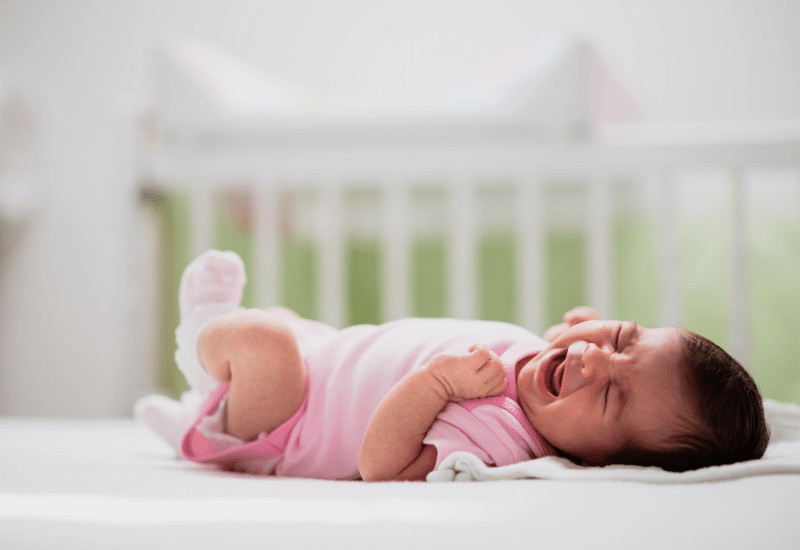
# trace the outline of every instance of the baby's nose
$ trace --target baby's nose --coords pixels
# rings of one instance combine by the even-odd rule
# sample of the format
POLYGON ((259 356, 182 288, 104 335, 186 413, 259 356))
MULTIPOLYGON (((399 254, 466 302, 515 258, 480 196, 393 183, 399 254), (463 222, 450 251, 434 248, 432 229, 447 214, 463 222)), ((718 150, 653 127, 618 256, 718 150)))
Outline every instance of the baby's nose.
POLYGON ((570 369, 585 370, 587 367, 585 362, 583 356, 588 346, 588 343, 584 341, 576 341, 569 345, 567 350, 566 367, 570 369))

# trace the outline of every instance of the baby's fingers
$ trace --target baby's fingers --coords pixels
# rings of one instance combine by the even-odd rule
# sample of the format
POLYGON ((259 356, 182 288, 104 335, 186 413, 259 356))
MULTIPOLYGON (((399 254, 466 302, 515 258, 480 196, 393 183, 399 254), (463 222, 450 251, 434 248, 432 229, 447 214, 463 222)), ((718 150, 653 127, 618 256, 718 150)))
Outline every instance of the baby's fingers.
POLYGON ((593 320, 601 320, 602 316, 595 310, 587 306, 578 306, 565 313, 564 318, 565 323, 570 327, 583 322, 593 320))
POLYGON ((482 345, 474 345, 469 348, 469 353, 468 357, 470 366, 476 369, 481 367, 492 359, 494 354, 486 347, 482 345))
POLYGON ((492 353, 490 349, 486 345, 480 344, 475 344, 470 347, 469 350, 470 355, 473 355, 477 357, 483 357, 487 359, 491 357, 492 353))
POLYGON ((567 323, 562 323, 550 327, 544 332, 543 339, 548 342, 553 342, 566 331, 568 327, 567 323))
POLYGON ((429 367, 435 375, 442 383, 449 395, 454 398, 467 399, 481 398, 502 393, 505 389, 505 370, 496 354, 484 346, 473 346, 467 355, 440 355, 431 360, 429 367))
POLYGON ((469 348, 470 355, 478 362, 482 359, 484 363, 489 361, 494 360, 499 362, 499 356, 487 346, 482 344, 475 344, 469 348))
POLYGON ((498 395, 504 392, 507 386, 507 381, 505 369, 501 362, 497 358, 493 358, 483 365, 478 372, 478 376, 483 380, 486 393, 486 396, 498 395))

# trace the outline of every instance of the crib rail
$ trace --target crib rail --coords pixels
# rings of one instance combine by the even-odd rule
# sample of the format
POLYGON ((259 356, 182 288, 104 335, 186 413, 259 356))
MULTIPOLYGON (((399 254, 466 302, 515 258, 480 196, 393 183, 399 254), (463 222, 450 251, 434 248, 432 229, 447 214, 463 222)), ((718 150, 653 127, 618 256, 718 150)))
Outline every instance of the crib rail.
POLYGON ((410 190, 421 182, 436 181, 444 191, 447 205, 443 214, 448 253, 448 316, 464 318, 476 316, 476 216, 482 207, 477 188, 498 180, 513 188, 515 210, 509 213, 516 243, 518 322, 536 331, 544 330, 546 297, 543 266, 547 206, 543 190, 557 181, 579 181, 585 190, 588 302, 606 315, 612 309, 612 182, 619 177, 634 177, 657 193, 658 223, 659 322, 666 325, 680 325, 681 315, 677 178, 683 171, 699 169, 724 170, 728 175, 732 205, 729 231, 732 236, 730 332, 731 354, 744 360, 750 353, 748 293, 747 207, 745 189, 754 170, 780 168, 800 172, 800 128, 734 131, 700 132, 688 129, 670 138, 640 129, 600 135, 578 141, 549 141, 523 127, 476 125, 469 127, 398 126, 386 128, 347 126, 310 129, 294 126, 232 135, 164 135, 160 141, 146 143, 140 154, 137 179, 147 190, 191 189, 192 251, 198 253, 214 245, 213 210, 215 193, 231 183, 251 189, 256 212, 255 253, 259 276, 254 282, 258 305, 274 303, 279 299, 279 197, 285 191, 313 191, 316 203, 314 236, 319 253, 319 318, 339 327, 345 323, 344 194, 354 185, 370 185, 380 190, 380 228, 378 236, 384 269, 381 293, 385 320, 412 314, 409 280, 413 209, 410 190))

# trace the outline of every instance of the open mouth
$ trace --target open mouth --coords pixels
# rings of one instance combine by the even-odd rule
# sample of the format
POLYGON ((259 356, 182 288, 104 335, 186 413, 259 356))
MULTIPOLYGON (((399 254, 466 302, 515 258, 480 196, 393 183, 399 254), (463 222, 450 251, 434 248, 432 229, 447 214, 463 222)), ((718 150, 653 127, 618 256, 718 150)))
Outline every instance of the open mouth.
POLYGON ((549 375, 546 380, 547 386, 552 395, 557 396, 559 395, 561 390, 565 367, 565 362, 567 354, 567 350, 563 350, 552 358, 550 367, 548 370, 549 375))

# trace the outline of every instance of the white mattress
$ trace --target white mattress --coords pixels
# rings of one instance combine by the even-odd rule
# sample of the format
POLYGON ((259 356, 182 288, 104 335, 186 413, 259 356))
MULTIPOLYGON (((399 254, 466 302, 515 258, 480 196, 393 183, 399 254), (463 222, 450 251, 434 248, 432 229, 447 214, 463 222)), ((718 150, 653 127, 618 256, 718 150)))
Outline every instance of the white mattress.
POLYGON ((464 548, 511 547, 538 548, 800 548, 800 471, 728 477, 709 482, 659 483, 581 478, 566 480, 523 479, 464 483, 363 483, 257 477, 214 471, 176 460, 168 447, 132 420, 4 419, 0 423, 0 548, 226 548, 464 548))

